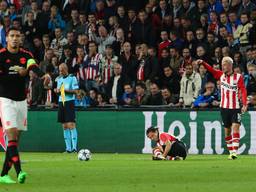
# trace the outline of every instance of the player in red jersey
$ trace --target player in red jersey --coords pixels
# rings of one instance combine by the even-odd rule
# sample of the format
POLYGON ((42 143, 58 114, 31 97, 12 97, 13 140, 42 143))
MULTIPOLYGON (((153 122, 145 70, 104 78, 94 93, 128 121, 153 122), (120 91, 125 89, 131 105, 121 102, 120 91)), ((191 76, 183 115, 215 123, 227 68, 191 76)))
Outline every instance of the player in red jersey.
POLYGON ((147 137, 152 140, 156 142, 157 142, 157 146, 154 148, 153 149, 153 160, 185 160, 187 155, 187 152, 185 144, 177 139, 176 137, 170 134, 163 132, 159 132, 158 128, 156 127, 149 127, 146 132, 147 137))
POLYGON ((20 31, 14 28, 10 28, 7 37, 7 48, 0 49, 0 115, 3 128, 7 136, 8 140, 8 144, 3 169, 1 173, 0 179, 0 183, 16 183, 16 181, 12 180, 8 174, 13 164, 17 174, 19 184, 20 183, 24 183, 27 175, 21 168, 20 159, 18 149, 18 141, 19 141, 21 132, 27 130, 27 113, 26 90, 26 80, 29 70, 33 70, 36 72, 34 69, 39 70, 36 63, 31 53, 20 48, 21 36, 20 31))
POLYGON ((223 124, 225 128, 225 140, 230 154, 228 159, 232 160, 237 158, 237 151, 239 147, 240 138, 240 134, 239 130, 241 123, 241 113, 245 113, 247 110, 247 92, 244 83, 242 74, 234 73, 233 68, 233 62, 232 58, 228 57, 223 57, 222 62, 222 71, 216 70, 208 64, 202 60, 198 60, 196 61, 198 65, 203 64, 209 72, 213 75, 215 79, 220 80, 221 84, 221 99, 220 108, 222 120, 223 124), (242 109, 240 103, 240 99, 242 102, 242 109))

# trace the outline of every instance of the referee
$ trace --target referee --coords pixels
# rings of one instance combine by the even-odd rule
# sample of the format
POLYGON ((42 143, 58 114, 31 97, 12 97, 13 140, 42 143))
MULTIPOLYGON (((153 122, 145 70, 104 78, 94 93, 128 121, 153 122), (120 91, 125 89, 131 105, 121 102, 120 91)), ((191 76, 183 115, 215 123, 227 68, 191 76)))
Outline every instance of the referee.
POLYGON ((64 132, 64 139, 66 147, 65 153, 77 152, 77 133, 75 121, 75 107, 74 103, 76 94, 77 93, 79 88, 78 83, 76 77, 70 74, 68 74, 68 69, 67 64, 64 63, 60 64, 59 69, 60 76, 56 78, 57 86, 56 93, 59 94, 59 99, 58 118, 58 122, 62 123, 63 128, 64 132))
POLYGON ((11 168, 13 164, 14 165, 19 183, 24 183, 27 175, 21 168, 20 159, 18 149, 18 141, 19 141, 21 132, 27 130, 27 117, 26 86, 26 79, 28 76, 28 71, 32 70, 36 72, 35 70, 39 70, 36 63, 31 53, 25 50, 20 48, 21 37, 21 33, 18 29, 10 28, 6 38, 7 38, 7 47, 0 50, 0 116, 3 128, 7 136, 8 140, 8 144, 4 163, 0 178, 0 183, 4 183, 8 184, 13 183, 17 183, 7 174, 11 168))

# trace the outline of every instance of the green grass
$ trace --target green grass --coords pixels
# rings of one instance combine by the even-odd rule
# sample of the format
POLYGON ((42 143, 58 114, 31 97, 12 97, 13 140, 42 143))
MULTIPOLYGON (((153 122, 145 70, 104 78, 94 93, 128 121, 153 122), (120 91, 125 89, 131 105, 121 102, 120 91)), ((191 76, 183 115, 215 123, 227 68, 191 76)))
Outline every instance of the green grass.
MULTIPOLYGON (((22 167, 29 175, 25 184, 4 185, 0 183, 0 192, 96 192, 131 192, 176 191, 181 192, 185 191, 206 192, 236 192, 240 191, 247 192, 252 192, 256 191, 256 160, 255 156, 239 156, 239 160, 229 161, 226 155, 199 155, 189 156, 187 160, 183 161, 154 161, 150 160, 150 155, 128 154, 93 154, 93 159, 87 162, 79 162, 75 154, 39 153, 22 153, 21 157, 23 162, 22 167)), ((10 174, 15 179, 15 173, 13 169, 10 174)), ((0 152, 1 164, 4 154, 0 152)))

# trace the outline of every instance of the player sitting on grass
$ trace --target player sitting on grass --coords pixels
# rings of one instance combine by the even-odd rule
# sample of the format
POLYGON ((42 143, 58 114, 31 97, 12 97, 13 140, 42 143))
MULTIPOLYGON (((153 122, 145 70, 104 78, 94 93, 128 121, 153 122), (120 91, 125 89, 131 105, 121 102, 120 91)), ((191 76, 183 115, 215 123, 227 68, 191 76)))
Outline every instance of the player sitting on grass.
POLYGON ((156 127, 149 127, 146 132, 147 137, 152 140, 156 142, 157 142, 157 147, 153 148, 153 160, 185 160, 187 155, 187 152, 185 144, 177 139, 176 137, 170 134, 163 132, 159 132, 158 128, 156 127))

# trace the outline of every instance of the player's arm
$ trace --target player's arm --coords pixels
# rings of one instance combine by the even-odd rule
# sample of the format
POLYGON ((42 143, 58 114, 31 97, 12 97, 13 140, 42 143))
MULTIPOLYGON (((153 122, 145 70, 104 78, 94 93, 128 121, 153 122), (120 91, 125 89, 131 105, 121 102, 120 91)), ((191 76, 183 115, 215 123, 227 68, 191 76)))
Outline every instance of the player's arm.
POLYGON ((242 113, 245 113, 246 112, 248 107, 247 102, 247 91, 244 84, 243 76, 241 75, 238 81, 238 90, 240 94, 242 102, 242 113))
POLYGON ((77 81, 76 77, 73 76, 72 79, 71 85, 71 89, 67 90, 65 90, 65 93, 73 94, 77 94, 77 93, 79 89, 78 81, 77 81))
POLYGON ((164 152, 163 153, 163 157, 165 157, 166 158, 171 148, 171 144, 170 140, 167 140, 165 143, 165 147, 166 145, 164 152))
POLYGON ((214 68, 204 61, 202 60, 197 60, 196 62, 199 66, 200 64, 204 65, 204 66, 213 76, 216 80, 219 80, 223 73, 222 71, 214 69, 214 68))

